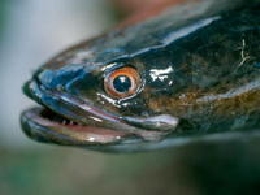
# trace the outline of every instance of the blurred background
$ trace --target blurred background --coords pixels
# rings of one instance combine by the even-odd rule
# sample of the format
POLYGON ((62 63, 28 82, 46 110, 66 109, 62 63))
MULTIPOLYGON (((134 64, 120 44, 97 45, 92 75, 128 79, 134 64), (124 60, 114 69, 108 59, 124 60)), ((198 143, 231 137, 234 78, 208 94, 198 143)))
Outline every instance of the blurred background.
POLYGON ((35 194, 104 194, 181 194, 189 195, 204 194, 259 194, 260 182, 260 140, 244 140, 220 143, 204 143, 192 144, 178 148, 139 153, 125 154, 107 154, 88 151, 82 149, 56 146, 36 143, 26 138, 19 127, 19 115, 22 109, 35 104, 22 95, 21 89, 22 83, 30 78, 32 72, 54 54, 72 44, 106 31, 114 26, 125 18, 138 10, 143 10, 157 1, 155 0, 136 1, 108 0, 0 0, 0 134, 0 195, 24 194, 28 195, 35 194))

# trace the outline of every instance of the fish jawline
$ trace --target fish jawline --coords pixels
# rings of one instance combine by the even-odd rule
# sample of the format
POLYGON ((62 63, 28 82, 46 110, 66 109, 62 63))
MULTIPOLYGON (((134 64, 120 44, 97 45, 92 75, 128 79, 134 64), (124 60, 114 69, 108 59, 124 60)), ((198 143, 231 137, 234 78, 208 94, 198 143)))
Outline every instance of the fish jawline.
POLYGON ((135 140, 135 142, 154 141, 160 141, 162 138, 161 134, 158 134, 158 131, 137 130, 135 131, 115 130, 96 126, 92 125, 78 124, 52 111, 45 108, 35 107, 37 108, 30 108, 22 112, 20 119, 21 121, 22 128, 25 134, 32 139, 41 142, 55 143, 61 145, 86 146, 99 146, 104 145, 115 144, 119 144, 123 141, 128 140, 135 140), (67 120, 67 123, 61 122, 63 120, 67 120), (149 137, 154 139, 148 140, 149 137))

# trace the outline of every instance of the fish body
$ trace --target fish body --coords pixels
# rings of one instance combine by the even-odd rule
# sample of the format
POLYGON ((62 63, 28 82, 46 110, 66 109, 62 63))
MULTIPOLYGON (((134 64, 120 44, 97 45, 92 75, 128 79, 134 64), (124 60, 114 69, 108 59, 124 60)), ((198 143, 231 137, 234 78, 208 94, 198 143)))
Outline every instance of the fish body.
POLYGON ((248 135, 258 135, 260 130, 260 34, 260 6, 256 5, 226 9, 206 9, 199 4, 195 4, 170 9, 158 16, 138 24, 121 29, 116 29, 98 37, 76 45, 62 52, 40 67, 23 87, 24 93, 44 107, 27 109, 21 115, 21 123, 24 132, 33 139, 44 142, 56 143, 62 145, 81 146, 96 150, 139 150, 169 147, 197 140, 223 140, 235 137, 244 137, 248 135))

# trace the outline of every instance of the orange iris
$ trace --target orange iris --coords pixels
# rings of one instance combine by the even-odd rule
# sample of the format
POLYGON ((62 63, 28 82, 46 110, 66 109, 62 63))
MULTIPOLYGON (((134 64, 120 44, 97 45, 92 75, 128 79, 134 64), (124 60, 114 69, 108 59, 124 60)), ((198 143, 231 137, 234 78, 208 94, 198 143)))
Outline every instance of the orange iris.
POLYGON ((131 67, 125 67, 123 68, 114 70, 113 72, 107 75, 104 80, 104 88, 108 95, 112 97, 117 99, 121 99, 134 95, 139 87, 140 83, 140 76, 136 69, 135 69, 131 67))

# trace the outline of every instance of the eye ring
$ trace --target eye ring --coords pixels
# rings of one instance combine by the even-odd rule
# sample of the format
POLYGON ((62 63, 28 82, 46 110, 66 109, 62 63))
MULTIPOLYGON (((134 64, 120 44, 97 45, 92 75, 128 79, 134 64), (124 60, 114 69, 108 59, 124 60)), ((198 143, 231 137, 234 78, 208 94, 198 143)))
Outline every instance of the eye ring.
POLYGON ((133 96, 139 88, 140 84, 140 76, 136 69, 135 69, 131 67, 125 67, 123 68, 117 69, 107 75, 104 79, 104 88, 107 94, 112 97, 116 99, 122 99, 131 96, 133 96))

